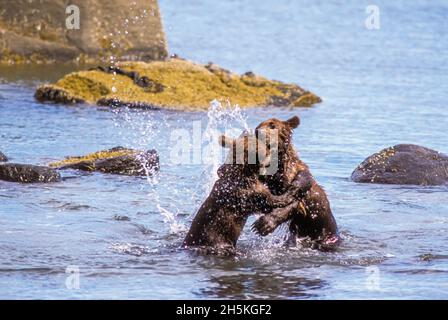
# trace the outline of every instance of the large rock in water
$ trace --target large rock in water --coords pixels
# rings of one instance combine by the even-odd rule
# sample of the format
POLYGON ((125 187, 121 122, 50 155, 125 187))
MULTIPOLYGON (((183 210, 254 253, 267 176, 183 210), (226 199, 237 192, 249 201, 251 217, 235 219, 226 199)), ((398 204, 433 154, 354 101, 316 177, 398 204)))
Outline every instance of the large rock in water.
POLYGON ((384 149, 379 152, 372 155, 362 162, 354 171, 351 176, 352 180, 356 182, 367 183, 390 184, 432 185, 439 185, 448 184, 448 156, 433 150, 420 146, 408 144, 401 144, 384 149))
POLYGON ((1 151, 0 153, 0 162, 4 162, 8 161, 8 159, 1 151))
POLYGON ((111 149, 101 151, 89 154, 85 156, 73 157, 69 157, 64 160, 50 164, 51 167, 59 169, 74 169, 91 172, 95 171, 99 172, 135 176, 141 176, 150 175, 159 170, 159 158, 156 150, 142 151, 120 147, 116 147, 111 149))
POLYGON ((61 177, 59 173, 55 170, 51 168, 43 166, 39 166, 23 164, 9 163, 0 164, 0 180, 8 181, 12 182, 31 183, 40 183, 57 182, 61 181, 61 177))
POLYGON ((70 73, 52 85, 43 85, 36 90, 35 97, 41 101, 50 101, 62 103, 78 103, 82 102, 107 106, 125 106, 139 108, 161 108, 179 110, 207 110, 214 99, 228 100, 233 104, 237 104, 242 108, 268 105, 293 107, 308 106, 322 101, 318 96, 295 85, 267 79, 250 72, 240 75, 231 72, 211 63, 204 65, 197 64, 181 59, 174 58, 164 61, 155 61, 150 63, 136 62, 129 62, 121 63, 116 67, 100 67, 86 71, 70 73))
POLYGON ((167 57, 167 48, 157 0, 113 0, 109 1, 87 0, 0 0, 0 62, 7 63, 67 61, 96 61, 100 57, 107 59, 112 55, 123 60, 143 60, 162 59, 167 57), (67 17, 72 25, 70 17, 73 11, 66 12, 68 5, 76 5, 79 9, 80 24, 79 29, 68 29, 66 23, 67 17))

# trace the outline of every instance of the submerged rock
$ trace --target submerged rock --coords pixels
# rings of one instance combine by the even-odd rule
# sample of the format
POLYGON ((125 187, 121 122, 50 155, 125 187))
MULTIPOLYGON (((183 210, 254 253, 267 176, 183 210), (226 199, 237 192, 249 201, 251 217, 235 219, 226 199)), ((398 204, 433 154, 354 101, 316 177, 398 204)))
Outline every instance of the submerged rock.
POLYGON ((429 185, 439 185, 448 184, 448 156, 433 150, 420 146, 408 144, 401 144, 384 149, 379 152, 374 154, 363 161, 354 171, 351 176, 351 179, 356 182, 365 183, 394 184, 429 185))
POLYGON ((9 163, 0 164, 0 180, 8 181, 12 182, 31 183, 42 183, 57 182, 61 181, 61 177, 59 173, 55 170, 51 168, 43 166, 39 166, 23 164, 9 163))
POLYGON ((99 172, 126 175, 135 176, 141 176, 150 175, 159 170, 159 156, 155 150, 143 151, 120 147, 116 147, 111 149, 101 151, 89 154, 85 156, 69 157, 64 160, 50 164, 51 167, 59 169, 74 169, 91 172, 95 171, 99 172))
POLYGON ((34 62, 38 63, 77 61, 98 61, 99 57, 107 58, 111 56, 119 56, 121 60, 142 60, 163 59, 168 56, 165 35, 163 29, 157 0, 133 0, 132 4, 127 0, 102 1, 92 0, 73 0, 69 1, 59 0, 0 0, 0 63, 19 63, 34 62), (116 31, 125 24, 126 33, 116 31), (79 15, 79 26, 74 22, 79 15))
POLYGON ((197 64, 178 58, 172 58, 165 61, 155 61, 150 63, 138 62, 121 62, 118 67, 100 67, 85 71, 70 73, 54 84, 44 85, 38 88, 35 94, 36 100, 63 103, 77 103, 81 102, 106 106, 126 106, 134 108, 148 108, 157 109, 161 108, 179 110, 207 110, 214 99, 224 99, 243 108, 269 105, 294 107, 309 106, 322 101, 318 96, 295 85, 267 79, 250 72, 240 75, 231 72, 211 63, 204 65, 197 64))
POLYGON ((7 159, 6 155, 4 155, 1 151, 0 154, 0 162, 4 162, 8 161, 8 157, 7 159))

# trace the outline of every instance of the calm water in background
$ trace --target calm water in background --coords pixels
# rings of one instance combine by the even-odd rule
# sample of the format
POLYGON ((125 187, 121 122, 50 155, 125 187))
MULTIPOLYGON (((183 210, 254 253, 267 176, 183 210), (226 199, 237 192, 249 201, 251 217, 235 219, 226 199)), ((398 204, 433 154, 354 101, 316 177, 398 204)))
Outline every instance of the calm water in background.
POLYGON ((146 112, 126 112, 114 113, 89 106, 72 107, 36 103, 33 98, 34 87, 39 83, 56 79, 67 71, 56 67, 29 70, 0 68, 0 150, 17 162, 44 164, 68 155, 77 155, 119 145, 140 148, 157 148, 161 157, 161 172, 153 179, 81 173, 75 171, 63 172, 64 182, 50 185, 24 185, 0 182, 0 298, 194 298, 428 298, 443 299, 448 297, 448 189, 444 187, 389 186, 356 184, 347 179, 356 165, 371 153, 398 143, 416 143, 447 153, 448 102, 448 4, 443 1, 375 1, 381 11, 381 29, 372 31, 364 28, 365 10, 370 1, 349 1, 342 6, 336 1, 250 1, 161 1, 160 4, 171 52, 199 62, 212 61, 237 72, 253 71, 271 78, 297 83, 321 96, 324 102, 311 109, 288 109, 268 108, 245 111, 247 123, 250 127, 269 117, 287 118, 298 113, 303 123, 294 135, 294 144, 328 194, 344 241, 337 253, 323 253, 300 249, 283 249, 280 242, 282 231, 264 239, 253 235, 247 226, 240 240, 238 258, 203 257, 178 249, 193 214, 205 196, 213 169, 207 165, 173 165, 169 161, 174 142, 169 141, 172 130, 182 128, 192 131, 193 120, 202 120, 204 129, 208 119, 206 113, 146 112), (78 266, 80 270, 80 290, 66 289, 66 266, 78 266))

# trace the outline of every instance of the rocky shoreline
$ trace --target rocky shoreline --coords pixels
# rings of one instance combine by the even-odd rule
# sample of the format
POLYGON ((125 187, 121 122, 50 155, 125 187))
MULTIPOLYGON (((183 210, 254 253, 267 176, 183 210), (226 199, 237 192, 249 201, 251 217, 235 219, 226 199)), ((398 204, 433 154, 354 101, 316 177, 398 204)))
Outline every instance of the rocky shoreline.
POLYGON ((60 161, 51 163, 47 166, 13 163, 6 162, 7 158, 0 151, 0 162, 0 180, 11 182, 26 183, 49 183, 62 181, 59 170, 71 169, 89 172, 98 172, 108 174, 113 174, 133 176, 150 176, 156 173, 160 167, 158 154, 156 150, 151 150, 145 151, 119 147, 115 147, 110 149, 100 151, 82 156, 69 157, 60 161))

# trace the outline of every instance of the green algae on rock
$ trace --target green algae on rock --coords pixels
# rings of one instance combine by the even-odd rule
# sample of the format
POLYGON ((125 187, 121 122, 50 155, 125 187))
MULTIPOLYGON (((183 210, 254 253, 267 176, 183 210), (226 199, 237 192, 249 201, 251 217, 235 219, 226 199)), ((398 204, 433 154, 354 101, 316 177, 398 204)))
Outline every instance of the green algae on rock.
POLYGON ((61 161, 55 162, 50 164, 51 167, 63 170, 64 169, 73 169, 92 172, 95 171, 99 172, 117 174, 135 176, 142 176, 154 173, 154 172, 159 170, 159 158, 157 152, 153 150, 144 151, 120 147, 116 147, 111 149, 96 152, 82 156, 68 157, 61 161))
POLYGON ((243 108, 272 105, 276 106, 305 107, 321 102, 320 98, 314 94, 294 84, 288 84, 258 76, 251 72, 240 75, 231 72, 211 63, 204 65, 197 64, 183 59, 172 58, 165 61, 141 62, 122 62, 118 64, 119 71, 111 69, 100 68, 71 73, 67 75, 55 83, 41 86, 37 89, 35 96, 39 101, 49 101, 61 103, 83 103, 111 106, 129 106, 127 107, 199 111, 208 109, 211 101, 216 100, 226 100, 243 108))

